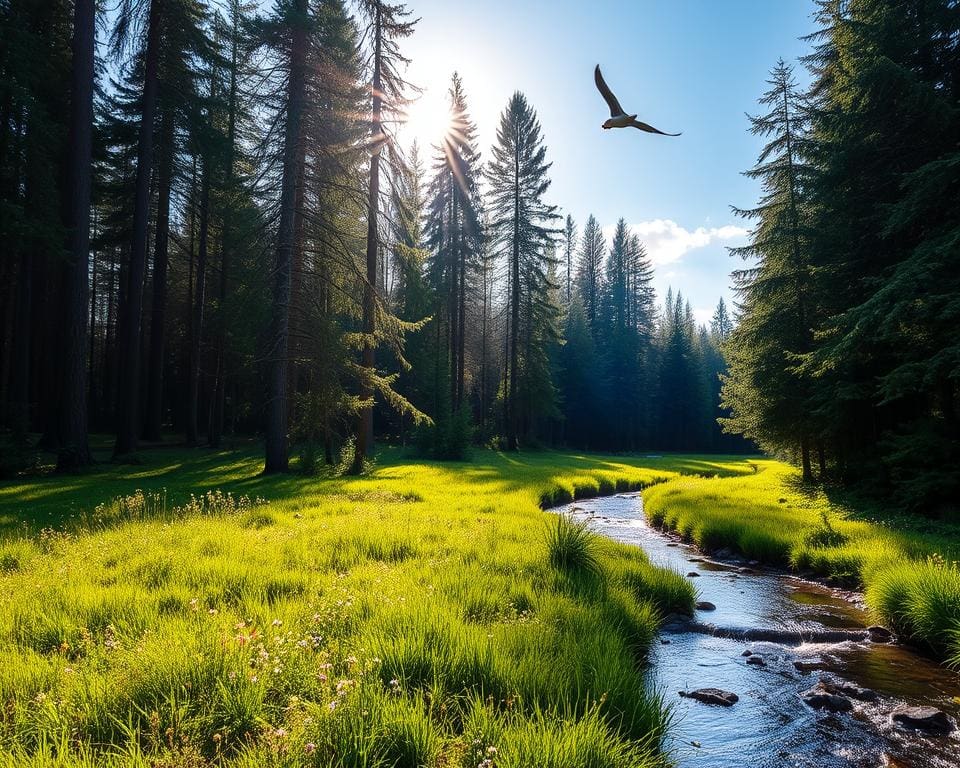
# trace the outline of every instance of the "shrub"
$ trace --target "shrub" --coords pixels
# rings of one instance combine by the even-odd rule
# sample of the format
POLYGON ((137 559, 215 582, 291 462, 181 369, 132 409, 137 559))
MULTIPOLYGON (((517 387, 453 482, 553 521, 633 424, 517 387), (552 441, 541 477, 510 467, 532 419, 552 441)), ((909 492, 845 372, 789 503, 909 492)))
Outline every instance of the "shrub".
POLYGON ((585 521, 577 522, 565 515, 558 515, 554 523, 549 528, 547 537, 550 563, 556 568, 562 571, 574 571, 599 572, 600 566, 597 554, 597 537, 588 527, 585 521))

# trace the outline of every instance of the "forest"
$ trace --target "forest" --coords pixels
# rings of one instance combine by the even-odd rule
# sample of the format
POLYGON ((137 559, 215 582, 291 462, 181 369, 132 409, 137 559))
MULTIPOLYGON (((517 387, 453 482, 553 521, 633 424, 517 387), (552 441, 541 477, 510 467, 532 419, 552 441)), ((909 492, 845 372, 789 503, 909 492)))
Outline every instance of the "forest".
MULTIPOLYGON (((675 133, 600 130, 605 110, 587 68, 571 90, 571 110, 588 92, 598 120, 582 154, 622 135, 653 148, 557 191, 571 158, 551 149, 551 137, 573 133, 518 72, 507 101, 491 112, 485 84, 442 62, 443 114, 430 142, 408 128, 428 87, 411 75, 422 18, 416 0, 0 0, 0 592, 0 754, 10 766, 369 766, 725 768, 769 763, 762 732, 743 751, 732 726, 684 719, 694 706, 762 707, 795 726, 818 766, 907 765, 918 748, 925 765, 949 768, 960 707, 960 659, 960 3, 955 0, 810 0, 801 56, 772 57, 747 85, 756 106, 739 121, 753 153, 740 170, 758 197, 725 200, 746 234, 713 269, 732 284, 710 283, 712 310, 689 299, 704 283, 656 254, 629 195, 611 217, 606 186, 632 173, 650 187, 680 185, 629 165, 715 128, 705 121, 675 133), (735 676, 770 666, 798 695, 735 676), (712 686, 689 691, 687 666, 712 686)), ((641 26, 630 3, 599 3, 603 23, 641 26)), ((530 67, 561 55, 544 38, 531 43, 530 67)), ((811 765, 793 742, 778 745, 785 766, 811 765)), ((589 55, 613 57, 583 28, 589 55)), ((702 152, 688 162, 715 183, 702 152)), ((675 90, 691 75, 662 71, 675 90)))
POLYGON ((454 73, 449 88, 449 128, 435 147, 401 146, 392 136, 417 88, 403 78, 402 42, 415 28, 407 9, 378 3, 361 5, 355 18, 340 3, 279 3, 269 16, 239 2, 223 9, 191 1, 125 5, 109 31, 107 54, 80 78, 72 51, 95 44, 71 17, 70 3, 11 3, 5 14, 4 219, 2 393, 7 471, 35 461, 34 445, 56 452, 63 471, 90 463, 86 431, 116 434, 115 458, 135 459, 137 447, 176 433, 189 445, 217 446, 236 435, 266 435, 268 470, 284 471, 294 450, 308 469, 350 453, 355 472, 378 440, 417 444, 425 455, 464 457, 472 443, 522 447, 553 445, 615 449, 732 450, 748 444, 720 433, 719 373, 726 369, 720 347, 733 323, 722 301, 709 328, 697 326, 680 290, 657 303, 643 244, 620 220, 609 243, 593 216, 579 225, 548 201, 551 161, 534 107, 518 92, 499 115, 497 143, 482 160, 465 85, 454 73), (70 79, 87 108, 75 115, 70 93, 50 86, 70 79), (70 171, 79 151, 89 143, 88 162, 70 171), (85 220, 90 237, 78 241, 74 222, 85 220), (89 206, 67 199, 89 186, 89 206))

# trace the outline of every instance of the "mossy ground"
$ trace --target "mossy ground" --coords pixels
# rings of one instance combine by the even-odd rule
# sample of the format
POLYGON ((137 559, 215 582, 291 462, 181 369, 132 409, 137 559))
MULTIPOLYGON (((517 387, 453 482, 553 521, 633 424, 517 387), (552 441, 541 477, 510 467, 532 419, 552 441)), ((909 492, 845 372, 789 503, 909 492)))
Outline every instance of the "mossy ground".
POLYGON ((682 472, 711 474, 749 471, 743 460, 702 457, 622 458, 551 453, 512 456, 482 452, 470 464, 419 463, 387 450, 369 475, 361 478, 262 477, 256 451, 209 452, 164 449, 147 453, 140 467, 103 466, 76 478, 48 476, 0 485, 0 704, 0 747, 4 765, 281 766, 658 766, 660 743, 669 715, 656 693, 644 687, 642 659, 664 612, 689 610, 694 591, 681 576, 653 567, 639 550, 596 538, 585 544, 597 566, 579 568, 577 558, 550 557, 549 517, 539 507, 572 498, 650 485, 682 472))
POLYGON ((707 551, 730 547, 763 562, 837 578, 864 588, 868 605, 881 620, 940 657, 960 662, 960 526, 903 515, 892 509, 822 489, 804 487, 796 470, 776 461, 755 461, 756 473, 728 478, 678 478, 644 491, 645 512, 653 524, 675 530, 707 551))

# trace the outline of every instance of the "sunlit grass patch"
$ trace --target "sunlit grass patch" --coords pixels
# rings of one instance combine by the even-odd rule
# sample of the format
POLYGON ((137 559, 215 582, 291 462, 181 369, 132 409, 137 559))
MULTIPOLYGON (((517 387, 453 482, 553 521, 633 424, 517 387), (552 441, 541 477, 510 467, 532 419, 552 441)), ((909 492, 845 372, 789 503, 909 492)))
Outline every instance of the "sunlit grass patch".
POLYGON ((663 614, 690 611, 694 591, 679 575, 653 567, 639 550, 599 538, 539 509, 557 499, 650 486, 684 471, 743 472, 738 462, 692 457, 632 459, 549 453, 509 456, 483 452, 472 464, 410 463, 388 451, 370 476, 358 478, 261 477, 256 459, 243 453, 170 452, 147 455, 132 481, 122 468, 100 467, 63 489, 49 476, 0 496, 0 512, 17 519, 0 543, 0 693, 7 714, 0 720, 0 751, 9 765, 286 766, 345 764, 375 766, 477 766, 475 740, 489 731, 497 765, 654 766, 667 719, 662 701, 644 685, 643 658, 663 614))
POLYGON ((709 552, 728 547, 758 561, 837 578, 865 588, 867 602, 878 618, 894 627, 902 636, 928 648, 941 657, 955 656, 960 662, 960 633, 954 631, 960 622, 960 571, 954 561, 960 556, 960 542, 955 537, 912 526, 865 518, 855 510, 830 501, 822 491, 806 491, 797 484, 797 471, 779 462, 759 461, 757 474, 728 478, 678 478, 644 491, 645 513, 652 524, 671 528, 709 552))

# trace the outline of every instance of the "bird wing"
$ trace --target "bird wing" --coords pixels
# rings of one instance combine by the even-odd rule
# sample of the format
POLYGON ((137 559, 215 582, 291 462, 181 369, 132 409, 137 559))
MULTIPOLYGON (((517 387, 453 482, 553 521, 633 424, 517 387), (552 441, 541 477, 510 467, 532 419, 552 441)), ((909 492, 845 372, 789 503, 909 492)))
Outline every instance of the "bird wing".
POLYGON ((651 133, 668 136, 680 136, 682 133, 667 133, 659 130, 646 123, 634 119, 630 124, 631 126, 646 132, 651 133))
POLYGON ((611 117, 616 117, 625 113, 617 99, 607 85, 602 75, 599 65, 595 66, 595 82, 597 87, 610 109, 611 117))

